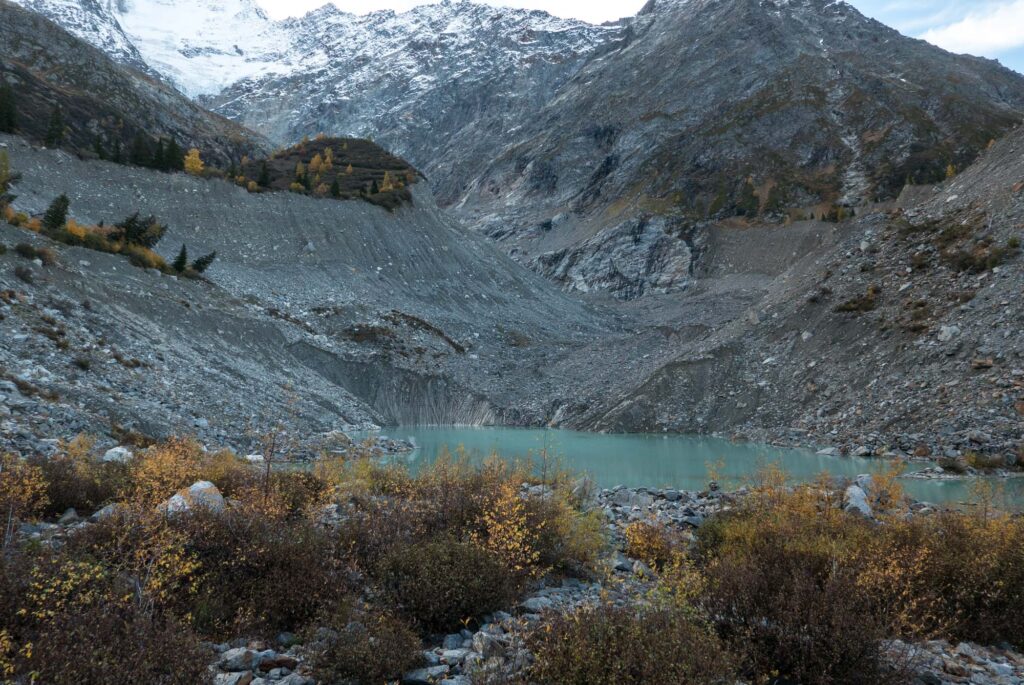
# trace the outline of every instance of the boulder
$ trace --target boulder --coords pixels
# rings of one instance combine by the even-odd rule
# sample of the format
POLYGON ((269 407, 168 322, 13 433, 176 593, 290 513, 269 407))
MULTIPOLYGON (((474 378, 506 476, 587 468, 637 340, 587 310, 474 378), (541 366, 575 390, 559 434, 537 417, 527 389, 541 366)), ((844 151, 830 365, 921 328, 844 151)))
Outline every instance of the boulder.
POLYGON ((131 462, 134 458, 134 453, 130 450, 122 446, 118 446, 107 451, 100 460, 106 463, 126 463, 131 462))
POLYGON ((217 664, 220 669, 230 672, 242 672, 249 671, 253 668, 256 655, 253 651, 243 647, 230 649, 223 653, 217 664))
POLYGON ((198 481, 188 488, 181 490, 161 506, 161 510, 169 514, 191 511, 196 507, 202 507, 217 512, 223 511, 226 505, 223 496, 214 484, 208 481, 198 481))
POLYGON ((245 461, 251 464, 261 464, 265 463, 265 459, 263 455, 259 454, 249 454, 244 457, 245 461))
POLYGON ((521 605, 526 611, 533 613, 540 613, 553 607, 553 603, 552 600, 546 597, 531 597, 522 602, 521 605))
POLYGON ((859 513, 867 517, 872 517, 872 510, 868 502, 866 493, 860 486, 855 484, 850 486, 845 490, 844 501, 845 505, 844 508, 847 512, 854 513, 859 513))
POLYGON ((449 668, 446 664, 436 666, 418 669, 407 673, 403 676, 402 681, 403 685, 432 685, 436 683, 441 679, 448 675, 449 668))
POLYGON ((119 505, 114 503, 105 506, 91 515, 89 520, 93 522, 97 522, 105 520, 115 515, 118 511, 119 505))

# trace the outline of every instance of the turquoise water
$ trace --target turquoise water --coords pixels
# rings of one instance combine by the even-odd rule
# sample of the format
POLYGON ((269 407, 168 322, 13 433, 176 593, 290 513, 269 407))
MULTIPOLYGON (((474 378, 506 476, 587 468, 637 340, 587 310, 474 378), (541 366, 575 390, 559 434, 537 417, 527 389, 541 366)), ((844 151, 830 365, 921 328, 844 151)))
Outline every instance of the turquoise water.
MULTIPOLYGON (((600 487, 624 486, 698 490, 706 487, 712 470, 716 472, 723 487, 732 488, 746 484, 767 464, 778 464, 794 482, 810 481, 823 472, 838 476, 852 476, 879 471, 888 465, 882 461, 847 457, 826 457, 807 450, 785 449, 762 445, 739 444, 720 439, 672 435, 612 435, 541 429, 421 427, 394 427, 381 430, 380 435, 410 440, 418 447, 415 451, 395 458, 408 464, 413 470, 432 461, 446 449, 453 452, 462 447, 473 460, 481 460, 492 453, 508 460, 530 459, 539 464, 544 453, 561 468, 590 476, 600 487)), ((948 504, 969 500, 971 486, 965 482, 914 481, 903 479, 902 483, 908 494, 918 500, 948 504)), ((1024 479, 1001 481, 1010 500, 1019 505, 1024 504, 1024 479)), ((909 469, 922 468, 911 464, 909 469)))

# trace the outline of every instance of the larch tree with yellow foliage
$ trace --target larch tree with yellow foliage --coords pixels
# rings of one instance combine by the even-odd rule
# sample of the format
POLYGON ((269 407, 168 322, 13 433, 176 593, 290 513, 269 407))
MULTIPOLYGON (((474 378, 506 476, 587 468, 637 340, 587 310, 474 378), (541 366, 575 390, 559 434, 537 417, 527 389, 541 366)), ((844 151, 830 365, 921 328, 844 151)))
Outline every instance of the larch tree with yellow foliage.
POLYGON ((346 174, 348 175, 352 175, 354 171, 352 164, 351 163, 347 166, 346 170, 346 174))
POLYGON ((385 170, 385 174, 382 182, 380 186, 380 192, 389 192, 394 190, 395 188, 394 182, 389 172, 385 170))
POLYGON ((319 175, 322 171, 324 162, 322 157, 320 154, 316 154, 310 162, 309 165, 309 170, 311 174, 315 175, 319 175))
POLYGON ((201 158, 199 149, 191 148, 184 158, 184 170, 189 174, 198 176, 204 173, 205 165, 201 158))

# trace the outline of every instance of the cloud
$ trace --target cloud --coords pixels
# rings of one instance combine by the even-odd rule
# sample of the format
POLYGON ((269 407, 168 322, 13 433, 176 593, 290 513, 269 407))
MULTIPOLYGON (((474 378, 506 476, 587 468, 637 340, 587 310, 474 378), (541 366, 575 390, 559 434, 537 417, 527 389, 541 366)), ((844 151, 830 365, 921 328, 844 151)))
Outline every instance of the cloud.
POLYGON ((1011 0, 996 6, 973 11, 962 19, 953 23, 926 31, 921 37, 928 41, 952 52, 989 55, 1024 46, 1024 0, 1011 0))

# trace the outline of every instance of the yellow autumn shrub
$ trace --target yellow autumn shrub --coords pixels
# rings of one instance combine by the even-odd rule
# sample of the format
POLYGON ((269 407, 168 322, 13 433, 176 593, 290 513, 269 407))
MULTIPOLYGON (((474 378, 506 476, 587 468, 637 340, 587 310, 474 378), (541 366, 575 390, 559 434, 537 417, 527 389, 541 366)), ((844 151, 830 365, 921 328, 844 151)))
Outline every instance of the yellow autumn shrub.
POLYGON ((193 440, 174 439, 157 445, 136 456, 133 465, 129 490, 126 494, 130 500, 146 505, 153 506, 164 501, 181 489, 189 486, 200 479, 202 469, 203 453, 201 446, 193 440))
POLYGON ((0 548, 6 547, 14 542, 17 523, 42 512, 47 503, 46 484, 40 469, 25 462, 13 455, 0 453, 0 518, 0 548))
POLYGON ((473 536, 475 541, 504 560, 515 574, 534 575, 539 572, 538 563, 540 559, 540 553, 537 547, 538 537, 543 529, 547 526, 548 521, 537 521, 532 527, 527 517, 527 507, 516 486, 506 481, 498 487, 497 491, 484 507, 479 520, 479 526, 483 532, 473 536))

